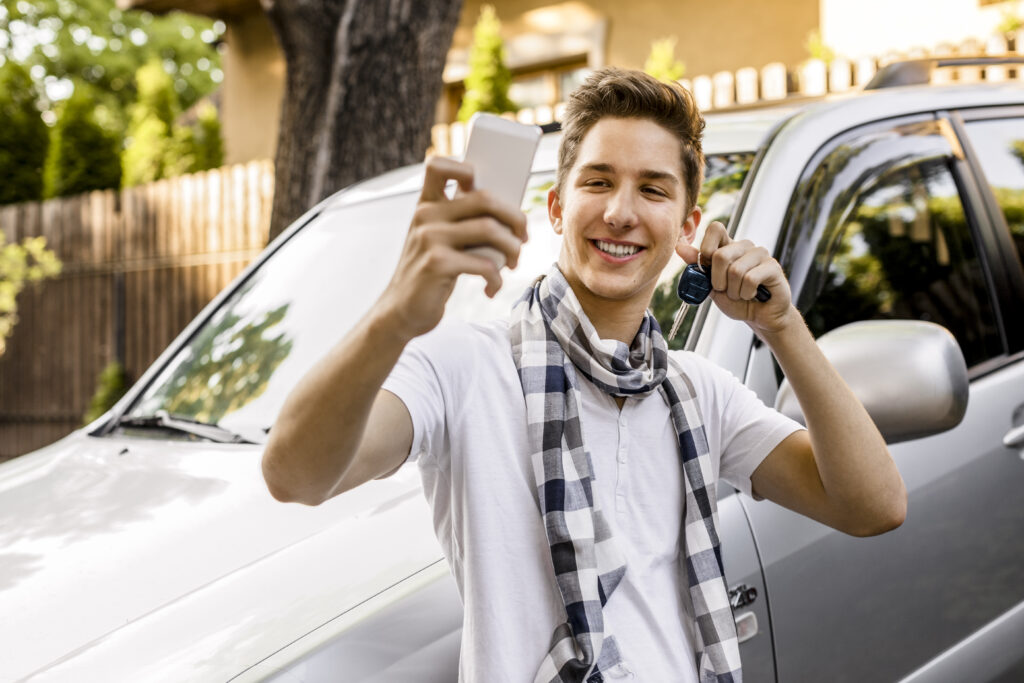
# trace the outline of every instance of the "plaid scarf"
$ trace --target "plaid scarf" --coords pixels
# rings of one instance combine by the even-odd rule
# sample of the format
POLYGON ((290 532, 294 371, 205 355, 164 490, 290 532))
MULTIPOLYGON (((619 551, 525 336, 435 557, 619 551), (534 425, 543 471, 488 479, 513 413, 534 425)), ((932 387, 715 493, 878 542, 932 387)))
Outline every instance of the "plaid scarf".
POLYGON ((625 574, 626 563, 594 493, 594 476, 589 452, 583 447, 578 372, 606 393, 622 397, 641 397, 657 390, 669 406, 682 460, 685 494, 684 541, 690 615, 693 619, 698 677, 701 683, 741 683, 739 650, 723 572, 717 529, 717 502, 708 446, 692 386, 668 355, 667 345, 653 315, 648 310, 631 347, 614 340, 601 340, 557 266, 529 287, 514 308, 510 328, 512 350, 525 395, 531 457, 556 580, 565 606, 566 622, 556 626, 549 652, 541 663, 534 683, 602 683, 604 673, 622 661, 614 637, 605 629, 602 608, 625 574))

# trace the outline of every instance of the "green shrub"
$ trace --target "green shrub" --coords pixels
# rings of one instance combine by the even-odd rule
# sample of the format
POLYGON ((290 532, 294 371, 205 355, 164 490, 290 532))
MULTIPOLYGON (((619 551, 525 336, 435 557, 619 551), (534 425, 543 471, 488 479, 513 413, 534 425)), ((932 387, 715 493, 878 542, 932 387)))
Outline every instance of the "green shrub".
POLYGON ((5 233, 0 229, 0 355, 4 354, 6 341, 10 336, 18 319, 17 297, 27 283, 37 282, 60 273, 62 265, 55 253, 46 247, 46 240, 43 236, 26 238, 20 243, 7 243, 5 233))
POLYGON ((0 128, 0 176, 4 179, 0 186, 0 204, 38 200, 43 194, 42 172, 46 157, 48 142, 48 131, 37 105, 38 91, 27 70, 21 65, 9 60, 0 69, 0 128))
POLYGON ((118 152, 119 142, 117 135, 101 126, 96 119, 96 101, 87 85, 81 82, 75 84, 73 95, 59 107, 56 122, 50 133, 49 147, 43 174, 44 197, 67 196, 89 191, 119 187, 121 178, 121 166, 118 152))
POLYGON ((221 126, 217 109, 211 103, 207 102, 199 106, 198 115, 198 120, 194 135, 194 171, 205 170, 222 166, 224 161, 223 143, 221 133, 221 126))
POLYGON ((174 125, 179 113, 172 79, 159 62, 153 61, 138 70, 137 77, 139 98, 132 107, 128 132, 129 143, 122 154, 123 184, 128 187, 179 175, 220 167, 223 163, 223 146, 220 133, 220 124, 216 108, 208 102, 198 107, 198 120, 191 126, 174 125))
POLYGON ((223 164, 223 145, 220 134, 220 122, 216 108, 209 101, 198 106, 198 118, 192 126, 174 126, 172 139, 165 157, 163 169, 165 177, 197 172, 219 167, 223 164))
POLYGON ((675 58, 675 49, 677 41, 677 37, 669 37, 652 42, 650 53, 645 62, 644 71, 648 74, 662 81, 668 82, 680 80, 685 72, 685 64, 675 58))
POLYGON ((98 380, 97 389, 90 402, 89 408, 83 419, 83 424, 88 424, 101 416, 115 404, 126 392, 129 386, 127 374, 122 365, 116 361, 112 361, 102 370, 98 380))
POLYGON ((808 53, 811 59, 817 59, 829 64, 836 59, 836 55, 833 49, 825 43, 819 29, 814 29, 808 33, 804 46, 808 53))
POLYGON ((516 105, 508 98, 508 91, 511 81, 511 74, 504 62, 504 44, 500 35, 501 24, 492 5, 484 5, 474 29, 474 39, 470 49, 469 70, 465 80, 466 91, 457 116, 459 121, 468 121, 475 112, 501 113, 516 110, 516 105))
POLYGON ((177 102, 174 92, 173 80, 159 61, 153 59, 136 72, 138 99, 131 107, 127 136, 128 142, 122 157, 123 185, 129 187, 158 180, 168 175, 167 165, 176 155, 178 145, 173 136, 173 124, 177 114, 177 102))

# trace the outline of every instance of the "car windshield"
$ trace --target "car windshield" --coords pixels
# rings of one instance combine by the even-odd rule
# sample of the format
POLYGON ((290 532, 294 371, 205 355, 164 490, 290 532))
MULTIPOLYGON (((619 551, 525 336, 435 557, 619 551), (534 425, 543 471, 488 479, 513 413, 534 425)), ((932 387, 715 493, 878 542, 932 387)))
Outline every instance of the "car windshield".
MULTIPOLYGON (((255 441, 271 427, 289 391, 370 308, 387 285, 398 259, 418 193, 409 192, 348 204, 335 202, 310 221, 239 285, 167 363, 126 412, 128 418, 145 418, 163 411, 176 418, 216 424, 255 441)), ((524 203, 530 235, 515 271, 503 270, 504 286, 494 299, 485 298, 480 278, 461 277, 446 308, 446 316, 479 321, 504 315, 527 286, 556 260, 561 240, 550 228, 546 210, 547 193, 554 181, 553 172, 533 176, 524 203)), ((748 152, 708 156, 705 182, 699 201, 704 210, 702 227, 713 220, 729 221, 754 154, 748 152)), ((672 291, 682 263, 676 256, 666 269, 652 306, 663 328, 667 330, 678 303, 672 291)), ((672 346, 680 347, 684 334, 672 346)))

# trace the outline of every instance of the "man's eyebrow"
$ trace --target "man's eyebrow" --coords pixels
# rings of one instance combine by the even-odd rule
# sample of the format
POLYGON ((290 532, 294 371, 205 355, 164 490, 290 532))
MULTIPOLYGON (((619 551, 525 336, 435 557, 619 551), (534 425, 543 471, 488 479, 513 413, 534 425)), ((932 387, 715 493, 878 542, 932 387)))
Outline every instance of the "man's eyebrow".
MULTIPOLYGON (((650 169, 641 169, 637 174, 642 178, 648 180, 656 180, 669 181, 675 183, 680 183, 680 180, 676 174, 669 172, 650 169)), ((605 163, 590 163, 584 164, 580 167, 580 172, 593 172, 614 174, 615 169, 611 164, 605 163)))

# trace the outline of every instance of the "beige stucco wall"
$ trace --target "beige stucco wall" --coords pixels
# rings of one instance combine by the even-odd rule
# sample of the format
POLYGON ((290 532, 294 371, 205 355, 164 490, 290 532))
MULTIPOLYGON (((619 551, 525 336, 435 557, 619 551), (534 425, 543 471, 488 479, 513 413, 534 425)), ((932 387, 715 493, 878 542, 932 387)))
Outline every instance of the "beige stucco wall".
POLYGON ((283 58, 270 25, 262 11, 228 22, 226 35, 227 49, 223 59, 224 83, 222 125, 226 163, 237 163, 256 159, 273 158, 276 148, 281 100, 284 88, 285 72, 283 58))
MULTIPOLYGON (((674 35, 677 39, 676 55, 685 63, 688 77, 751 66, 758 68, 774 60, 794 65, 807 57, 804 43, 808 33, 819 25, 819 0, 775 0, 768 2, 741 0, 589 0, 585 2, 567 2, 566 5, 585 4, 593 13, 607 18, 603 63, 630 68, 642 68, 653 40, 674 35)), ((453 42, 455 48, 466 47, 471 40, 472 28, 483 4, 493 4, 503 22, 514 23, 518 17, 532 10, 555 4, 558 0, 464 0, 462 15, 453 42)))

